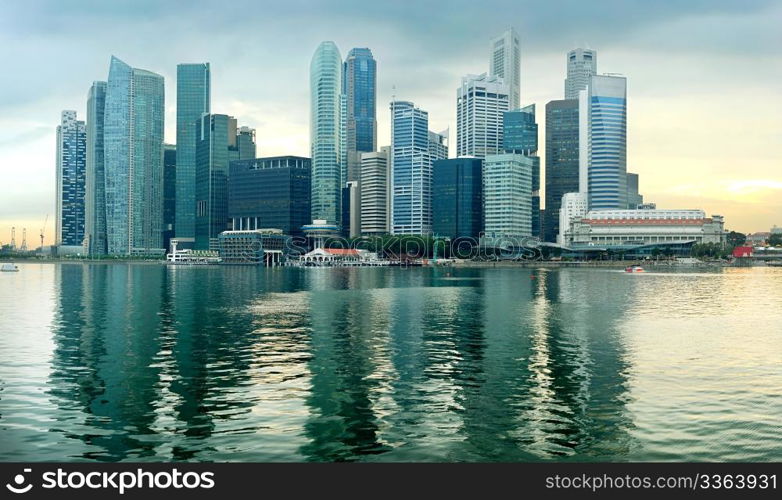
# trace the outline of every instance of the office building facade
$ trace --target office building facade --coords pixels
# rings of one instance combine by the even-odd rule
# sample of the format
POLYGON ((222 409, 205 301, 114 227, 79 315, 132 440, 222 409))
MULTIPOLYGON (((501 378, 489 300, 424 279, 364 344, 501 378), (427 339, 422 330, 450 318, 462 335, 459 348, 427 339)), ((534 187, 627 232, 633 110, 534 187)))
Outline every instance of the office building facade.
POLYGON ((85 185, 85 253, 91 256, 105 255, 107 251, 106 240, 106 210, 104 156, 104 120, 106 89, 106 81, 95 81, 89 89, 87 104, 86 131, 86 162, 85 185))
POLYGON ((439 237, 446 237, 452 240, 459 238, 468 238, 477 239, 483 230, 483 182, 482 178, 483 160, 476 158, 455 158, 435 161, 433 165, 432 200, 432 228, 433 234, 439 237))
POLYGON ((532 235, 532 183, 534 162, 532 158, 524 155, 513 153, 488 156, 484 161, 483 171, 484 223, 484 232, 488 238, 517 237, 528 237, 532 235))
POLYGON ((597 54, 595 50, 589 49, 577 48, 568 52, 567 57, 567 76, 565 80, 565 100, 578 99, 579 92, 587 88, 590 82, 592 76, 597 74, 597 54))
POLYGON ((362 235, 380 235, 389 233, 390 195, 390 167, 389 156, 390 148, 384 146, 380 152, 361 153, 360 192, 360 200, 361 214, 360 221, 362 235))
POLYGON ((518 34, 513 28, 510 28, 490 41, 490 66, 489 77, 500 77, 508 87, 509 99, 509 109, 516 109, 520 107, 520 42, 518 34))
POLYGON ((177 179, 175 221, 176 235, 180 240, 189 241, 195 238, 196 182, 196 132, 201 115, 211 112, 211 72, 209 63, 197 63, 193 64, 178 64, 177 69, 177 123, 176 136, 177 154, 176 161, 178 174, 177 179))
POLYGON ((505 112, 503 116, 503 148, 506 153, 515 153, 530 157, 533 163, 532 182, 532 234, 536 237, 541 237, 542 222, 540 206, 540 159, 538 155, 538 125, 536 121, 536 106, 532 104, 516 110, 505 112))
POLYGON ((309 158, 293 156, 282 156, 232 161, 230 167, 228 201, 228 213, 232 230, 280 229, 286 235, 303 236, 302 227, 312 221, 310 210, 311 162, 309 158))
POLYGON ((360 177, 361 153, 376 151, 377 137, 376 98, 376 62, 369 48, 353 48, 348 54, 343 66, 343 92, 346 98, 345 133, 345 140, 347 159, 347 181, 358 181, 360 177))
POLYGON ((85 235, 85 192, 86 170, 86 127, 84 121, 77 120, 77 112, 68 110, 61 113, 61 121, 56 130, 57 143, 56 148, 56 214, 55 221, 56 231, 55 240, 57 246, 82 246, 85 235))
POLYGON ((638 209, 643 203, 643 197, 639 191, 639 174, 635 173, 631 173, 627 172, 627 209, 638 209))
POLYGON ((310 120, 310 133, 312 169, 311 205, 312 217, 325 220, 329 223, 339 225, 341 217, 341 190, 346 180, 347 168, 343 154, 346 145, 344 139, 345 126, 343 117, 347 107, 347 99, 342 94, 342 62, 338 48, 333 42, 327 41, 320 44, 311 60, 310 71, 311 111, 310 120))
POLYGON ((492 77, 481 75, 468 75, 463 77, 461 85, 457 91, 457 156, 473 156, 479 158, 483 158, 489 155, 503 152, 503 113, 509 110, 509 89, 502 79, 496 76, 492 77))
POLYGON ((175 237, 176 191, 176 145, 164 144, 164 155, 163 164, 164 168, 163 181, 163 247, 168 251, 170 248, 170 240, 175 237))
POLYGON ((104 148, 107 248, 109 254, 120 255, 162 253, 163 167, 164 95, 164 80, 162 76, 148 71, 131 67, 119 59, 112 56, 107 87, 104 120, 104 148))
POLYGON ((560 231, 559 223, 562 198, 565 194, 579 191, 579 101, 575 99, 550 101, 546 106, 546 131, 545 146, 546 150, 545 171, 546 186, 545 193, 544 241, 555 242, 560 231))

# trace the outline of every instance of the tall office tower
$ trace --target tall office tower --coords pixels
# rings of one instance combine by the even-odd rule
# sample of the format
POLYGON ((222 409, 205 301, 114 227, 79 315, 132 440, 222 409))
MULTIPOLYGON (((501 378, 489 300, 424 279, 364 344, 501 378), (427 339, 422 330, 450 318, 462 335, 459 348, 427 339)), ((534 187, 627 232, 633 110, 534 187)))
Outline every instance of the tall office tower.
POLYGON ((520 107, 520 47, 519 36, 513 28, 510 28, 502 34, 492 39, 490 43, 491 51, 489 76, 501 77, 509 89, 509 109, 516 109, 520 107))
POLYGON ((597 54, 595 50, 578 48, 568 52, 567 57, 567 76, 565 80, 565 100, 578 99, 578 92, 586 88, 589 84, 591 77, 597 73, 597 54))
POLYGON ((164 167, 163 184, 163 246, 166 250, 170 249, 170 240, 175 237, 176 190, 176 145, 164 144, 164 156, 163 163, 164 167))
POLYGON ((346 97, 346 114, 345 118, 346 136, 345 140, 347 157, 347 181, 353 181, 359 180, 361 162, 360 157, 361 153, 376 151, 377 135, 376 104, 376 62, 369 48, 354 48, 348 54, 344 63, 343 86, 343 92, 346 97))
POLYGON ((575 99, 549 101, 546 106, 546 133, 545 144, 546 152, 545 177, 546 181, 545 200, 544 241, 555 242, 560 231, 559 224, 560 219, 559 215, 564 193, 579 192, 579 101, 575 99))
POLYGON ((245 126, 241 126, 237 131, 237 146, 240 158, 247 159, 257 158, 256 143, 256 133, 255 129, 245 126))
POLYGON ((86 129, 84 121, 78 121, 76 111, 62 111, 61 116, 61 124, 57 126, 56 181, 57 185, 56 200, 56 246, 82 246, 85 234, 85 185, 86 163, 86 129))
POLYGON ((108 253, 114 255, 156 252, 162 251, 163 169, 164 94, 164 80, 162 76, 145 70, 133 68, 112 55, 107 86, 104 120, 104 154, 107 240, 108 253))
POLYGON ((382 147, 380 152, 361 153, 360 192, 360 198, 361 215, 360 220, 361 234, 368 235, 380 235, 389 233, 390 198, 389 194, 390 176, 389 147, 382 147))
POLYGON ((195 209, 196 171, 195 156, 197 124, 203 114, 211 112, 211 75, 209 63, 177 64, 177 126, 176 135, 177 155, 176 162, 177 166, 176 213, 175 229, 177 238, 191 243, 195 237, 195 209))
MULTIPOLYGON (((235 118, 222 114, 204 114, 199 122, 196 137, 196 232, 194 249, 218 251, 218 236, 222 232, 230 229, 228 214, 228 187, 229 161, 248 159, 240 156, 239 141, 241 129, 237 129, 237 122, 235 118)), ((256 148, 246 146, 243 150, 244 154, 251 154, 256 148)))
POLYGON ((542 237, 540 206, 540 159, 538 155, 538 126, 536 122, 536 106, 532 104, 520 109, 503 113, 503 148, 506 153, 515 153, 530 157, 533 162, 532 195, 531 201, 532 205, 531 219, 532 223, 532 235, 536 237, 542 237))
POLYGON ((458 238, 478 238, 483 230, 483 195, 482 176, 483 160, 476 158, 454 158, 435 161, 433 166, 432 199, 432 230, 435 235, 450 238, 454 240, 458 238))
POLYGON ((447 157, 447 137, 443 134, 437 134, 428 130, 428 113, 414 106, 412 102, 394 100, 391 104, 392 126, 392 144, 391 148, 392 168, 392 215, 391 228, 392 234, 431 234, 431 186, 433 161, 447 157))
POLYGON ((233 230, 278 229, 287 235, 302 237, 302 226, 312 222, 310 211, 311 161, 308 157, 282 156, 231 161, 229 166, 228 213, 233 230))
POLYGON ((88 93, 86 128, 86 169, 85 192, 85 240, 87 247, 85 252, 89 255, 105 255, 107 251, 106 242, 106 209, 105 186, 104 153, 104 120, 106 89, 106 82, 100 81, 94 81, 88 93))
POLYGON ((462 78, 462 83, 457 92, 457 156, 471 156, 479 158, 483 158, 488 155, 501 153, 503 149, 503 115, 509 108, 508 86, 498 77, 491 77, 483 75, 468 75, 462 78))
POLYGON ((627 209, 637 209, 639 205, 643 205, 643 197, 639 191, 639 174, 627 172, 627 209))
POLYGON ((625 209, 627 205, 626 146, 627 111, 625 77, 605 75, 596 75, 591 78, 589 88, 580 92, 581 107, 586 109, 586 113, 580 113, 580 156, 589 158, 584 173, 582 161, 580 175, 586 177, 590 210, 609 209, 625 209), (588 141, 581 140, 588 126, 588 141), (581 125, 586 121, 587 126, 581 125))
POLYGON ((532 181, 534 160, 530 157, 514 153, 506 153, 486 157, 484 161, 483 172, 484 220, 484 229, 486 236, 490 238, 513 237, 524 237, 532 235, 532 181))
POLYGON ((321 42, 313 57, 310 67, 311 114, 310 119, 310 132, 312 167, 311 209, 313 219, 321 219, 333 224, 340 225, 341 211, 341 190, 345 182, 344 159, 343 109, 346 105, 346 100, 342 93, 342 64, 339 50, 333 41, 321 42))

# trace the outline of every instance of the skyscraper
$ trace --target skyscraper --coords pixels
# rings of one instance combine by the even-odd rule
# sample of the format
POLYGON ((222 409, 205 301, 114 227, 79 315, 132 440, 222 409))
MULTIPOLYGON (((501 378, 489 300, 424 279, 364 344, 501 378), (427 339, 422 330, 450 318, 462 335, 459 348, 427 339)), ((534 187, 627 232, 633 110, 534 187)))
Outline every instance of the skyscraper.
POLYGON ((643 205, 643 196, 639 192, 639 174, 635 173, 631 173, 627 172, 627 209, 637 209, 639 205, 643 205))
POLYGON ((534 162, 532 158, 520 154, 510 153, 486 156, 483 169, 484 225, 485 234, 490 238, 532 236, 532 183, 534 162))
POLYGON ((434 234, 454 240, 458 238, 478 238, 483 229, 483 195, 482 176, 483 160, 476 158, 456 158, 435 161, 433 167, 432 208, 432 229, 434 234))
POLYGON ((163 246, 167 251, 170 247, 170 240, 175 237, 176 190, 176 145, 164 144, 164 154, 163 199, 163 246))
POLYGON ((361 215, 361 234, 377 235, 389 233, 389 222, 390 202, 389 191, 390 181, 389 156, 390 148, 384 146, 380 152, 361 153, 361 171, 360 175, 361 183, 360 197, 361 215))
POLYGON ((288 156, 237 160, 230 162, 228 213, 233 230, 280 229, 284 234, 294 236, 303 236, 301 228, 312 221, 310 211, 311 159, 302 157, 288 156))
POLYGON ((86 251, 87 255, 105 255, 107 251, 106 242, 106 210, 104 156, 104 118, 107 82, 99 81, 94 81, 88 93, 86 128, 86 169, 85 192, 85 239, 87 246, 86 251))
POLYGON ((513 28, 509 28, 500 35, 492 39, 490 43, 491 56, 490 57, 490 67, 489 76, 496 76, 502 78, 504 82, 509 88, 509 109, 516 109, 520 107, 520 47, 519 36, 513 28))
POLYGON ((428 113, 414 106, 412 102, 394 100, 391 104, 392 126, 392 217, 391 228, 392 234, 431 234, 431 200, 432 164, 434 160, 447 158, 447 149, 446 136, 428 131, 428 113))
POLYGON ((577 48, 568 52, 567 57, 567 76, 565 80, 565 100, 578 99, 578 95, 579 91, 585 89, 589 84, 591 77, 597 73, 597 54, 595 50, 589 49, 577 48))
POLYGON ((483 75, 468 75, 463 77, 461 85, 457 91, 457 156, 471 156, 482 158, 488 155, 501 153, 503 149, 503 113, 509 109, 508 87, 501 78, 495 76, 491 77, 483 75))
POLYGON ((77 120, 77 111, 63 111, 61 115, 61 124, 57 126, 56 193, 56 246, 82 246, 85 234, 85 185, 86 163, 86 129, 84 121, 77 120))
POLYGON ((346 100, 342 95, 342 64, 339 51, 334 42, 327 41, 321 43, 313 56, 310 67, 311 114, 310 121, 310 130, 312 169, 311 209, 313 218, 326 220, 330 223, 339 225, 341 216, 341 191, 345 181, 343 146, 343 109, 346 105, 346 100))
MULTIPOLYGON (((239 140, 242 130, 237 127, 237 119, 223 114, 204 114, 199 121, 196 133, 196 232, 194 249, 218 251, 218 237, 221 232, 230 229, 228 213, 228 190, 229 162, 236 160, 250 159, 240 156, 239 140)), ((252 154, 255 150, 254 144, 245 144, 243 150, 244 154, 252 154)), ((245 128, 245 135, 254 136, 254 130, 245 128)))
POLYGON ((347 170, 347 181, 359 180, 360 166, 360 154, 364 152, 372 152, 376 151, 377 135, 376 104, 376 62, 369 48, 354 48, 348 54, 344 63, 343 86, 343 91, 346 96, 346 113, 345 122, 346 126, 347 170))
MULTIPOLYGON (((626 100, 626 77, 603 75, 596 75, 591 78, 588 90, 582 92, 580 98, 588 96, 586 107, 588 111, 588 155, 587 176, 589 206, 590 210, 605 209, 625 209, 627 205, 626 146, 627 107, 626 100)), ((581 151, 584 152, 584 144, 580 144, 581 151)))
POLYGON ((528 157, 532 159, 531 229, 531 234, 536 237, 542 237, 541 230, 540 197, 540 159, 538 155, 538 126, 536 122, 536 106, 532 104, 517 110, 505 112, 503 116, 503 148, 506 153, 517 153, 528 157))
POLYGON ((112 55, 107 86, 104 122, 104 153, 107 239, 108 254, 123 255, 162 250, 163 167, 164 93, 164 80, 162 76, 145 70, 133 68, 112 55))
POLYGON ((257 157, 256 144, 256 133, 255 129, 245 126, 240 126, 237 131, 237 145, 239 157, 243 159, 251 159, 257 157))
POLYGON ((177 151, 176 155, 177 175, 175 229, 177 238, 186 240, 195 238, 195 206, 196 174, 195 155, 197 123, 205 112, 210 114, 211 76, 209 63, 197 63, 193 64, 178 64, 177 69, 177 120, 176 141, 177 151))
POLYGON ((579 191, 579 101, 575 99, 549 101, 546 106, 546 137, 545 141, 546 153, 545 177, 546 181, 545 200, 544 241, 555 242, 560 231, 560 212, 563 194, 579 191))

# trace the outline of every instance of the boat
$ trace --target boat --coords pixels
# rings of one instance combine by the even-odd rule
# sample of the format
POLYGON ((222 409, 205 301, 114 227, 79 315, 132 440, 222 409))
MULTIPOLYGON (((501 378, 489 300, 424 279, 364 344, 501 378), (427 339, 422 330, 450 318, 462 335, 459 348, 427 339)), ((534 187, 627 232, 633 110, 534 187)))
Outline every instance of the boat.
POLYGON ((642 266, 638 265, 632 265, 625 268, 625 272, 630 273, 637 273, 644 272, 644 270, 642 266))
POLYGON ((3 263, 0 267, 0 272, 18 272, 19 270, 18 266, 14 264, 10 263, 3 263))

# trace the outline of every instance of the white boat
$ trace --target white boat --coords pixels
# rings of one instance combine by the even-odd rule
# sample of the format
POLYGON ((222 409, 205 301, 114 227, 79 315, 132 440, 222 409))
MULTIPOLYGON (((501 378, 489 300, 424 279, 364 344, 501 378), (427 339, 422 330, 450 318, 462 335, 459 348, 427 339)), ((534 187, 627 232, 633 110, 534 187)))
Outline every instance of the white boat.
POLYGON ((0 272, 18 272, 19 270, 18 266, 14 264, 10 263, 3 263, 0 267, 0 272))

